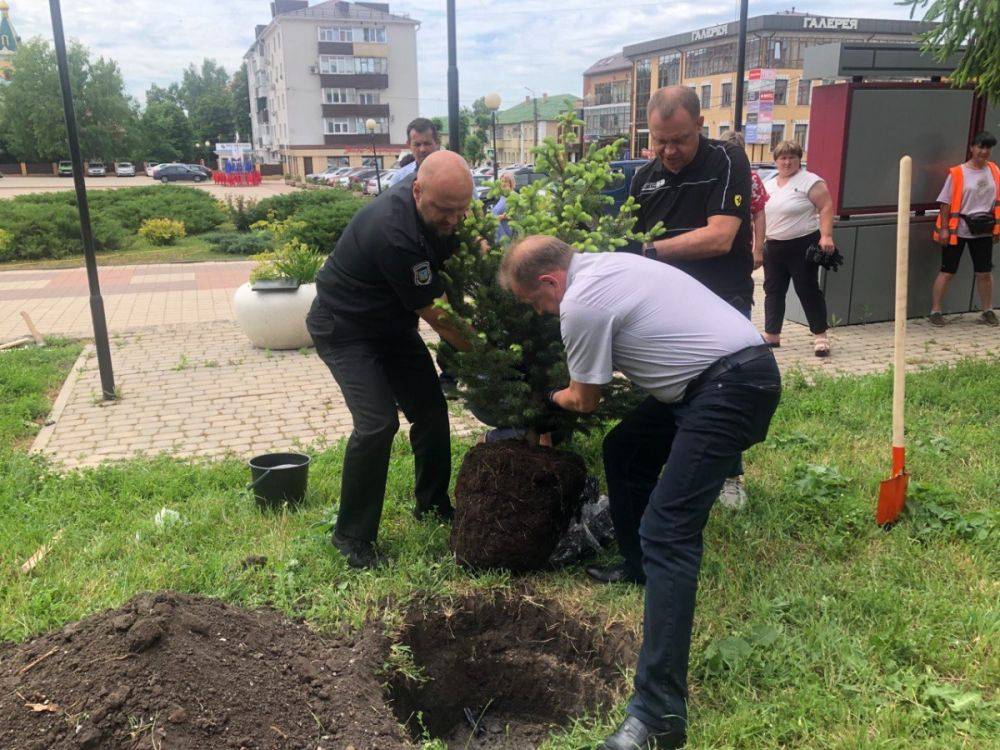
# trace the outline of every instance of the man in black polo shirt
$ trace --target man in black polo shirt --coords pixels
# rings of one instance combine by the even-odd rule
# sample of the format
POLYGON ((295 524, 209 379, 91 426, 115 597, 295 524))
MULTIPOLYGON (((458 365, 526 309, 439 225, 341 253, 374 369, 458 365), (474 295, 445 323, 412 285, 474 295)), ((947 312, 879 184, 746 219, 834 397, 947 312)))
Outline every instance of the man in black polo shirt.
POLYGON ((434 302, 444 294, 439 270, 458 245, 454 235, 471 202, 473 186, 467 162, 454 152, 442 151, 428 155, 417 174, 398 183, 355 214, 316 278, 317 296, 306 321, 320 357, 327 364, 342 391, 355 424, 344 457, 339 514, 331 541, 353 567, 372 567, 379 561, 374 547, 380 521, 392 442, 398 428, 397 403, 411 424, 410 438, 415 460, 416 517, 433 512, 447 519, 453 514, 448 492, 450 476, 450 434, 447 408, 428 349, 417 331, 419 318, 425 320, 447 343, 466 351, 469 345, 434 302))

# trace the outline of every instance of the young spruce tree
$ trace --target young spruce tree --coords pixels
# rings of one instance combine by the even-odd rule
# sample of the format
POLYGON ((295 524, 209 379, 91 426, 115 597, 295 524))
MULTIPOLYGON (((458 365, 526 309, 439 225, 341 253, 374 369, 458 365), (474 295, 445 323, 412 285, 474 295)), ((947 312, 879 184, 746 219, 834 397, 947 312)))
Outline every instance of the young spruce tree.
POLYGON ((557 316, 540 316, 498 286, 497 278, 501 257, 509 242, 530 234, 550 234, 585 252, 612 251, 633 242, 648 241, 660 233, 659 224, 646 234, 634 232, 636 205, 631 196, 617 211, 613 211, 614 199, 602 192, 622 179, 611 167, 622 142, 600 147, 591 145, 582 161, 572 162, 568 157, 578 140, 576 128, 583 125, 571 111, 561 115, 557 138, 548 137, 534 150, 535 170, 547 177, 509 194, 494 185, 491 197, 507 194, 506 217, 514 237, 496 242, 498 220, 476 200, 460 232, 461 248, 445 265, 444 273, 450 313, 474 344, 471 352, 442 351, 446 367, 459 378, 461 395, 475 413, 491 415, 497 425, 532 428, 535 432, 586 430, 597 419, 621 413, 621 403, 631 389, 624 381, 607 387, 602 408, 594 415, 584 416, 550 408, 545 397, 552 388, 566 386, 568 376, 557 316))

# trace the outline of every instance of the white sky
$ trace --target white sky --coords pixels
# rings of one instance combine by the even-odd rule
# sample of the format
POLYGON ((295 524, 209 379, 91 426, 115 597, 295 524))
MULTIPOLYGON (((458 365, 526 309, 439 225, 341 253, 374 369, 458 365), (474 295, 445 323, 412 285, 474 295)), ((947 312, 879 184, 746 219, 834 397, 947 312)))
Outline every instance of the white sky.
MULTIPOLYGON (((739 0, 672 1, 619 3, 595 0, 457 0, 457 27, 460 98, 463 105, 493 90, 501 94, 504 109, 527 96, 526 86, 540 94, 582 93, 582 71, 601 58, 618 52, 626 45, 737 19, 739 0)), ((65 34, 86 44, 93 53, 117 60, 130 92, 141 100, 150 83, 165 85, 178 79, 187 64, 210 56, 233 72, 252 41, 254 26, 270 19, 269 0, 62 0, 65 34)), ((389 0, 391 12, 408 14, 422 23, 417 33, 421 113, 430 116, 447 114, 447 45, 445 0, 389 0)), ((798 3, 794 9, 824 15, 846 15, 869 18, 909 18, 909 11, 890 0, 841 1, 798 3)), ((49 9, 46 0, 9 0, 15 30, 24 39, 39 35, 51 39, 49 9)), ((751 1, 750 16, 792 9, 792 2, 751 1)))

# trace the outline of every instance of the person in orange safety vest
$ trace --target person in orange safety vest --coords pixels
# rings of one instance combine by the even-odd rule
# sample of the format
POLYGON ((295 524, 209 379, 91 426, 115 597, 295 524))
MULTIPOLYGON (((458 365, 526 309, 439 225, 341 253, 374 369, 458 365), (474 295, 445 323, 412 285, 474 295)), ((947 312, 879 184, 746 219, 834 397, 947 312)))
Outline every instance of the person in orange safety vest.
POLYGON ((949 285, 958 269, 964 247, 969 246, 982 312, 976 322, 994 326, 1000 324, 992 306, 992 261, 993 247, 1000 239, 1000 168, 988 159, 998 139, 990 133, 983 131, 974 136, 968 161, 952 168, 938 198, 940 210, 933 234, 934 240, 943 246, 941 268, 932 288, 932 306, 929 319, 932 324, 942 326, 946 324, 942 312, 942 301, 949 285))

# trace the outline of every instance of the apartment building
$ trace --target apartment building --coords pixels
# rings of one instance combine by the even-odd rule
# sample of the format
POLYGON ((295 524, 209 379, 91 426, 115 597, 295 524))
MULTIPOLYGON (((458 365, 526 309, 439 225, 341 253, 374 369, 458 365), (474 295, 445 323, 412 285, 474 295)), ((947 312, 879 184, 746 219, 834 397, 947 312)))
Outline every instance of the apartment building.
MULTIPOLYGON (((631 105, 632 87, 631 83, 633 63, 626 59, 621 52, 597 61, 583 73, 583 98, 584 142, 585 146, 592 144, 604 146, 622 138, 629 140, 631 131, 631 105)), ((620 158, 628 158, 628 142, 620 154, 620 158)))
MULTIPOLYGON (((803 53, 807 47, 842 41, 913 43, 917 35, 932 28, 931 24, 917 21, 818 16, 806 13, 781 13, 748 18, 745 63, 747 71, 757 68, 773 70, 774 82, 770 144, 748 144, 747 150, 752 162, 771 162, 771 147, 783 139, 794 139, 808 150, 808 127, 812 87, 823 82, 806 80, 802 76, 803 53)), ((632 65, 632 112, 630 142, 634 153, 639 154, 648 147, 648 128, 646 108, 651 92, 659 87, 678 84, 693 87, 699 94, 705 120, 704 135, 715 138, 733 127, 733 99, 735 88, 736 53, 739 24, 735 21, 626 46, 622 54, 632 65)), ((744 88, 744 102, 749 103, 750 87, 747 79, 744 88)))
POLYGON ((381 166, 389 166, 406 144, 405 125, 418 115, 416 32, 419 22, 404 15, 391 14, 387 3, 329 1, 310 6, 307 0, 274 0, 271 4, 271 22, 256 27, 255 40, 244 57, 249 79, 253 156, 263 163, 282 163, 284 172, 303 175, 339 166, 359 166, 373 162, 372 147, 381 166), (374 133, 366 129, 368 119, 376 121, 374 133))
POLYGON ((571 94, 549 95, 545 93, 540 97, 527 96, 519 104, 497 113, 497 149, 500 165, 523 164, 533 163, 532 148, 542 143, 547 136, 557 136, 559 117, 569 109, 580 110, 581 98, 571 94))

